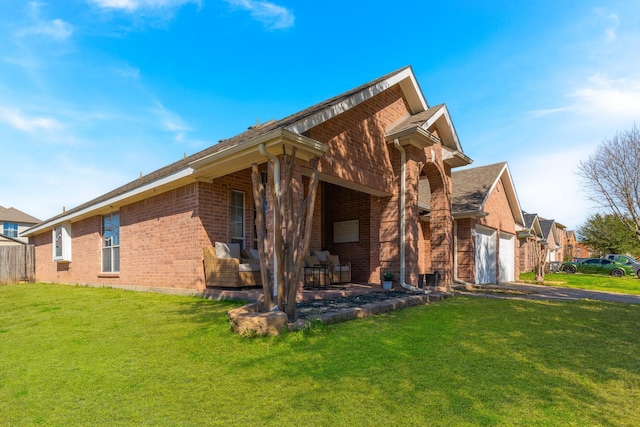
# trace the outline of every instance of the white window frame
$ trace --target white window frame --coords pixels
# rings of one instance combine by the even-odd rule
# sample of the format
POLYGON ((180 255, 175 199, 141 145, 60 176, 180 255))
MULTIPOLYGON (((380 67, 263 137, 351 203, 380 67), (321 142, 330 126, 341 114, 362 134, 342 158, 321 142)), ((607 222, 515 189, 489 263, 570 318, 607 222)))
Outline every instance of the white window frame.
POLYGON ((18 238, 19 236, 19 224, 14 222, 4 222, 3 225, 3 234, 8 237, 14 238, 18 238))
POLYGON ((246 236, 246 218, 245 195, 244 191, 232 190, 231 192, 230 211, 231 209, 230 225, 231 243, 239 243, 242 249, 246 248, 245 244, 246 236), (241 210, 242 219, 241 224, 241 235, 234 235, 234 226, 238 224, 237 222, 234 222, 235 213, 238 208, 241 210), (241 206, 235 205, 234 203, 236 200, 236 196, 240 196, 242 201, 241 206))
MULTIPOLYGON (((103 215, 101 218, 101 273, 112 274, 116 274, 120 272, 120 212, 114 212, 107 215, 103 215), (110 233, 113 235, 105 239, 106 230, 105 227, 105 219, 109 217, 111 225, 113 224, 113 220, 116 215, 118 219, 117 233, 110 233), (104 256, 106 252, 110 254, 110 264, 109 269, 105 269, 105 260, 104 256), (116 243, 114 244, 113 234, 117 235, 116 243)), ((113 231, 113 226, 112 228, 108 231, 113 231)))
POLYGON ((72 262, 72 250, 71 227, 71 223, 64 223, 53 227, 52 232, 52 258, 54 262, 72 262))

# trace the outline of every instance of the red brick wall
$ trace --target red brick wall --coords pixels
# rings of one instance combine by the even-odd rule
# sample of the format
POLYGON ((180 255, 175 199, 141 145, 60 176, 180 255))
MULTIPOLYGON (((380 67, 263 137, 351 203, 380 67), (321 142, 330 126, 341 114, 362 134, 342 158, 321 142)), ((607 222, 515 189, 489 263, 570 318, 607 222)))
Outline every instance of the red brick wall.
POLYGON ((101 240, 100 236, 101 224, 101 217, 96 216, 73 223, 71 228, 72 244, 72 263, 57 263, 52 261, 52 231, 47 231, 31 238, 31 243, 35 244, 36 254, 36 276, 38 281, 54 283, 97 283, 97 275, 101 267, 101 240))
POLYGON ((351 262, 352 268, 352 281, 368 283, 371 275, 370 255, 372 247, 371 242, 371 197, 366 194, 324 182, 323 186, 324 202, 324 219, 322 247, 339 256, 341 261, 351 262), (333 228, 334 222, 359 220, 359 242, 334 243, 333 228))
MULTIPOLYGON (((307 136, 328 144, 329 150, 319 162, 319 169, 322 173, 360 184, 372 189, 389 193, 392 197, 381 198, 352 192, 357 201, 353 200, 353 205, 358 205, 358 215, 361 219, 360 230, 362 236, 368 233, 366 247, 364 242, 353 252, 335 248, 353 260, 357 254, 357 262, 352 262, 354 270, 352 280, 380 283, 381 271, 392 270, 398 278, 399 271, 398 194, 399 184, 398 177, 400 164, 398 151, 392 146, 388 146, 385 140, 385 130, 391 125, 409 114, 409 108, 403 97, 399 86, 395 86, 340 115, 310 130, 307 136)), ((417 283, 417 246, 410 242, 415 247, 409 257, 409 271, 413 272, 417 283)), ((330 205, 338 205, 332 193, 325 186, 324 205, 325 209, 331 209, 330 205)), ((325 228, 323 245, 331 241, 326 236, 327 228, 332 227, 331 217, 324 219, 325 228)))
POLYGON ((475 229, 476 221, 477 220, 469 218, 456 220, 457 228, 457 262, 458 278, 463 281, 468 282, 475 282, 475 252, 476 254, 475 241, 471 231, 475 229))
POLYGON ((519 239, 519 268, 520 272, 529 272, 534 271, 535 267, 535 250, 533 246, 537 244, 535 238, 527 238, 525 239, 519 239))
POLYGON ((202 260, 202 246, 212 246, 215 241, 229 242, 230 238, 230 209, 231 191, 236 190, 245 192, 245 240, 248 247, 253 246, 253 203, 250 170, 245 170, 216 180, 212 183, 198 182, 137 202, 124 206, 120 210, 120 272, 116 274, 101 274, 101 216, 96 216, 72 224, 72 262, 59 264, 52 262, 51 231, 45 232, 33 238, 36 247, 37 279, 41 281, 67 283, 189 288, 200 288, 204 287, 202 260))
POLYGON ((373 189, 394 193, 397 187, 394 182, 394 174, 385 140, 385 130, 388 126, 409 114, 409 109, 403 97, 400 88, 396 85, 342 114, 333 118, 309 131, 308 135, 312 138, 329 144, 329 151, 324 155, 319 163, 320 172, 353 182, 362 184, 373 189))

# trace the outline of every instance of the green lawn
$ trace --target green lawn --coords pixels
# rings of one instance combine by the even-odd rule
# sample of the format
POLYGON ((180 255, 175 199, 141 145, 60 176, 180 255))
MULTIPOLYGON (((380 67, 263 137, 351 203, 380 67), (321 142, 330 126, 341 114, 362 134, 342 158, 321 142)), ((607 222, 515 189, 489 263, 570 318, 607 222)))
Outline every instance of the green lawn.
POLYGON ((427 306, 415 307, 379 316, 268 338, 245 339, 230 333, 225 312, 237 305, 194 298, 91 288, 32 284, 0 286, 0 425, 298 425, 311 426, 432 425, 635 425, 640 415, 640 306, 588 301, 552 302, 456 297, 427 306))
MULTIPOLYGON (((618 278, 607 275, 583 274, 547 273, 545 276, 545 285, 584 289, 629 294, 640 295, 640 280, 635 276, 627 276, 618 278)), ((534 273, 520 273, 520 281, 528 283, 536 283, 534 273)))

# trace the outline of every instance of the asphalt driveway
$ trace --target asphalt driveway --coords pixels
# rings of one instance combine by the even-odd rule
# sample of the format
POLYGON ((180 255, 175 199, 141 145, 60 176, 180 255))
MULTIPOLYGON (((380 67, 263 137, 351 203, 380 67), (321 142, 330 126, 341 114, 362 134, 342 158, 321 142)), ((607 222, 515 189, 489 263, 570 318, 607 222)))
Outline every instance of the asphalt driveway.
POLYGON ((587 299, 623 303, 640 304, 640 296, 598 291, 576 289, 560 287, 513 283, 504 283, 506 284, 489 285, 485 285, 472 290, 462 289, 458 290, 459 294, 479 297, 506 298, 535 299, 546 300, 580 300, 587 299))

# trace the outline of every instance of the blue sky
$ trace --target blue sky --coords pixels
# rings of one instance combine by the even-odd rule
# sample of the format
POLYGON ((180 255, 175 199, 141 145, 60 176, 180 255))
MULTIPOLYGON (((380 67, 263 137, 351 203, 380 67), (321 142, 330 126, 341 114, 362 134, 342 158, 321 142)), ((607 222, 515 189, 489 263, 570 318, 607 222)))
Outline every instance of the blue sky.
POLYGON ((281 118, 402 67, 411 64, 429 105, 446 103, 466 154, 479 166, 507 160, 522 208, 574 228, 580 225, 593 210, 576 174, 576 168, 602 140, 632 127, 640 115, 640 3, 632 1, 398 1, 393 2, 218 0, 81 0, 22 2, 0 0, 0 139, 2 159, 0 170, 0 204, 46 219, 134 179, 242 131, 255 122, 281 118))

